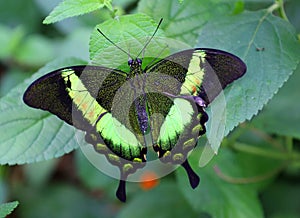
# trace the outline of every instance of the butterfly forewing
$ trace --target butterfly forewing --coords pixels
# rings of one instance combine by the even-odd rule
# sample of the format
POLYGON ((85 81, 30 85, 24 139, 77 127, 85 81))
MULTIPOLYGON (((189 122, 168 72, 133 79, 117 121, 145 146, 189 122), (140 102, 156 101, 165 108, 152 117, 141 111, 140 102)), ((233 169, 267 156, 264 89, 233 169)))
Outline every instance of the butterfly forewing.
POLYGON ((187 94, 197 96, 199 96, 208 104, 230 83, 244 75, 246 71, 246 66, 242 60, 234 55, 220 50, 202 48, 186 50, 176 53, 165 58, 147 69, 148 73, 159 72, 168 75, 177 79, 181 83, 181 87, 177 89, 177 94, 187 94))
MULTIPOLYGON (((169 56, 156 63, 150 67, 148 67, 146 71, 149 75, 154 74, 161 74, 160 78, 167 77, 176 79, 177 83, 168 83, 170 79, 156 80, 156 84, 165 88, 162 93, 166 94, 173 101, 167 109, 163 120, 159 122, 159 126, 153 128, 155 133, 159 135, 155 141, 154 147, 163 161, 175 163, 182 163, 186 158, 188 153, 196 145, 198 137, 205 133, 205 122, 209 119, 202 106, 206 106, 229 84, 244 74, 246 70, 245 64, 237 57, 229 53, 223 51, 211 49, 203 49, 199 48, 182 51, 169 56), (193 100, 190 96, 200 97, 199 102, 204 101, 202 105, 193 100)), ((164 102, 155 100, 154 102, 161 102, 161 108, 164 102)), ((151 98, 148 99, 151 103, 151 98)))

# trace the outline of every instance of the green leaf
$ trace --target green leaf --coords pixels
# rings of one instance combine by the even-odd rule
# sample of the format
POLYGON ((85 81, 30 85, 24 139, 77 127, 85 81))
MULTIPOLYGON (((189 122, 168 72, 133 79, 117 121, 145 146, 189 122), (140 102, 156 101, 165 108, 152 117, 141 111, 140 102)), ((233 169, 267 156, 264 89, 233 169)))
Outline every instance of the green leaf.
POLYGON ((78 145, 74 136, 75 132, 74 128, 60 120, 56 117, 47 112, 31 108, 24 104, 22 98, 24 92, 31 82, 41 76, 47 73, 64 66, 68 66, 81 63, 84 63, 76 59, 68 59, 70 60, 56 61, 39 70, 34 76, 10 91, 6 96, 0 99, 0 136, 1 140, 0 145, 0 164, 17 164, 30 163, 50 159, 61 156, 75 149, 78 145))
POLYGON ((0 197, 0 204, 4 203, 7 200, 8 196, 8 190, 7 179, 3 177, 5 177, 5 175, 3 175, 5 170, 5 166, 0 166, 0 194, 1 192, 0 197))
POLYGON ((254 118, 251 123, 255 127, 267 132, 273 134, 283 135, 293 137, 300 139, 300 104, 297 103, 300 98, 299 86, 300 80, 300 66, 299 64, 296 71, 289 79, 274 97, 264 108, 257 117, 254 118))
POLYGON ((194 46, 198 37, 199 32, 204 25, 211 19, 215 17, 223 17, 227 15, 231 15, 235 7, 236 0, 225 1, 223 0, 197 1, 191 0, 187 0, 180 2, 179 1, 167 0, 162 1, 160 0, 140 0, 138 7, 138 11, 149 15, 154 18, 163 18, 164 20, 162 24, 162 27, 168 37, 177 39, 181 40, 190 45, 194 46))
POLYGON ((24 36, 24 30, 21 28, 10 29, 5 26, 0 25, 0 48, 1 46, 0 53, 0 58, 5 60, 11 58, 18 49, 24 36))
MULTIPOLYGON (((228 51, 240 57, 246 62, 247 68, 247 72, 242 78, 235 82, 228 88, 224 92, 226 99, 226 123, 224 135, 226 136, 232 129, 240 123, 246 120, 250 120, 273 96, 295 70, 299 62, 300 45, 296 38, 296 34, 293 27, 287 22, 271 14, 267 10, 255 12, 245 12, 239 15, 215 20, 207 24, 201 31, 199 39, 199 47, 210 47, 228 51)), ((217 98, 211 105, 211 107, 219 108, 217 98)), ((213 147, 215 151, 219 147, 215 145, 213 147)))
MULTIPOLYGON (((127 70, 126 72, 130 72, 127 64, 128 56, 125 52, 129 53, 134 58, 138 55, 154 32, 158 24, 148 16, 143 14, 135 14, 133 15, 128 15, 122 16, 117 19, 110 19, 96 26, 91 35, 90 44, 90 58, 93 63, 103 66, 117 68, 127 70), (98 28, 112 41, 125 51, 124 53, 102 36, 97 30, 98 28)), ((149 57, 157 57, 163 50, 165 45, 161 43, 156 38, 163 36, 163 32, 159 29, 154 38, 146 49, 144 54, 140 54, 140 56, 149 57)), ((147 61, 143 61, 143 65, 147 66, 147 61)))
POLYGON ((36 66, 39 67, 43 65, 53 58, 55 56, 54 53, 55 51, 53 47, 54 47, 52 41, 40 35, 31 35, 21 42, 15 52, 15 60, 25 65, 36 67, 36 66))
MULTIPOLYGON (((215 172, 214 168, 216 165, 224 172, 231 173, 229 174, 238 177, 243 177, 243 169, 236 163, 239 163, 237 158, 233 152, 232 154, 229 150, 223 149, 205 168, 198 168, 194 167, 201 180, 199 186, 193 190, 190 186, 185 172, 182 168, 178 168, 176 174, 178 182, 178 186, 190 204, 196 211, 209 213, 214 218, 226 218, 237 217, 241 218, 254 217, 263 217, 262 209, 255 189, 243 184, 238 185, 229 183, 220 178, 215 172)), ((190 158, 189 158, 191 165, 197 166, 198 158, 195 151, 194 151, 190 158)))
POLYGON ((102 8, 107 6, 112 11, 111 0, 64 0, 57 6, 54 9, 50 14, 51 15, 47 16, 43 22, 45 24, 49 24, 57 22, 70 17, 82 15, 102 8))
POLYGON ((15 0, 12 0, 8 1, 0 1, 0 23, 11 27, 22 26, 27 33, 30 32, 34 32, 39 31, 41 30, 41 26, 42 12, 39 6, 35 3, 38 1, 32 0, 23 1, 15 0))
MULTIPOLYGON (((76 162, 76 167, 78 170, 78 175, 81 180, 88 188, 93 189, 99 188, 112 189, 110 190, 114 195, 114 191, 116 184, 117 186, 116 180, 115 180, 101 172, 94 166, 86 158, 81 150, 77 150, 79 151, 74 154, 76 154, 75 158, 76 162)), ((86 146, 92 146, 88 144, 87 144, 86 146)))
POLYGON ((0 217, 5 217, 10 214, 11 214, 12 211, 18 206, 19 202, 17 201, 12 201, 14 202, 5 203, 0 205, 0 217))
POLYGON ((235 3, 235 7, 232 13, 233 14, 238 14, 243 12, 244 10, 244 3, 245 5, 244 1, 238 1, 235 3))
POLYGON ((48 183, 54 171, 55 171, 59 161, 59 159, 51 159, 53 160, 49 160, 37 163, 28 164, 24 166, 24 173, 26 180, 27 184, 30 184, 35 187, 43 186, 48 185, 48 183))
POLYGON ((178 218, 184 217, 195 218, 200 216, 196 214, 190 206, 185 200, 182 194, 178 190, 176 186, 173 182, 166 182, 162 181, 162 184, 148 192, 143 192, 138 195, 130 201, 124 206, 120 212, 117 217, 120 218, 125 218, 130 217, 132 218, 149 217, 178 218))
POLYGON ((2 77, 0 81, 0 97, 1 97, 7 94, 13 88, 18 84, 24 81, 24 80, 30 75, 26 73, 17 68, 10 68, 2 77))
POLYGON ((261 199, 264 206, 265 212, 269 217, 274 218, 294 218, 299 217, 300 211, 300 201, 299 203, 300 188, 299 184, 296 179, 295 182, 291 179, 282 179, 273 184, 266 189, 261 195, 261 199))
POLYGON ((61 217, 84 218, 111 217, 114 212, 107 203, 98 200, 91 196, 79 187, 75 187, 69 184, 53 184, 48 186, 43 189, 39 189, 35 187, 22 187, 16 190, 14 190, 16 195, 22 204, 18 212, 24 217, 61 217))

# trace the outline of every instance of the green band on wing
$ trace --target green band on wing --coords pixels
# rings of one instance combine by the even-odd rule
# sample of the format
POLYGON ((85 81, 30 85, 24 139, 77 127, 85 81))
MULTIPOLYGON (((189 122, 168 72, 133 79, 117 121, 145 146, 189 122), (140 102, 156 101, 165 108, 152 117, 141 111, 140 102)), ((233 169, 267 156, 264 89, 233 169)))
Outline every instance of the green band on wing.
POLYGON ((194 51, 188 67, 188 71, 184 82, 182 85, 181 89, 180 94, 191 94, 196 96, 198 94, 205 73, 203 68, 201 68, 201 63, 204 63, 206 54, 202 51, 196 51, 198 50, 194 51))
POLYGON ((133 160, 136 158, 141 156, 141 150, 142 146, 140 142, 137 140, 135 135, 115 118, 113 117, 111 113, 107 113, 96 123, 96 130, 102 137, 105 141, 107 145, 110 149, 121 157, 127 160, 133 160))
POLYGON ((168 150, 172 149, 172 147, 176 145, 178 139, 181 133, 183 133, 185 129, 185 127, 191 123, 193 118, 194 110, 190 102, 185 99, 181 98, 175 98, 174 100, 174 104, 170 109, 170 110, 163 123, 160 130, 160 135, 158 141, 160 145, 163 150, 168 150))
POLYGON ((71 70, 67 69, 67 70, 62 71, 62 76, 64 79, 65 83, 67 87, 66 89, 73 102, 76 106, 78 110, 82 112, 83 116, 91 125, 95 125, 98 119, 101 115, 102 114, 107 112, 104 108, 100 106, 96 100, 90 94, 87 90, 83 83, 81 81, 79 77, 75 74, 73 70, 71 70))
POLYGON ((69 95, 72 99, 78 110, 82 111, 83 116, 91 125, 96 127, 96 130, 101 136, 109 148, 120 157, 129 160, 133 160, 137 158, 140 162, 139 158, 141 155, 141 150, 142 146, 136 138, 136 136, 127 128, 115 118, 97 102, 95 98, 93 98, 84 85, 78 76, 71 70, 68 69, 61 72, 67 88, 66 89, 69 95))

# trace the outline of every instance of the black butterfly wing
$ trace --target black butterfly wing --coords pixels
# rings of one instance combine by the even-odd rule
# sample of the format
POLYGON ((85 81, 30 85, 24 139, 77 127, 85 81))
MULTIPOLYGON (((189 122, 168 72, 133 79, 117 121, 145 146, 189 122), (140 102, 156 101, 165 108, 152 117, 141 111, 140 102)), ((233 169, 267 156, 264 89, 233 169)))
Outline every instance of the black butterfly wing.
POLYGON ((246 65, 239 57, 227 52, 219 50, 206 48, 199 48, 195 49, 185 50, 171 55, 156 63, 147 69, 148 73, 157 72, 168 75, 177 79, 183 86, 177 88, 177 94, 189 94, 201 97, 207 104, 211 103, 220 92, 228 85, 245 74, 246 70, 246 65))
MULTIPOLYGON (((73 100, 69 95, 66 89, 69 84, 65 81, 66 77, 62 74, 67 72, 71 74, 74 74, 81 79, 89 93, 96 99, 98 103, 102 105, 106 110, 110 111, 112 101, 110 97, 113 96, 117 89, 125 82, 126 78, 123 72, 103 67, 81 65, 83 66, 73 66, 56 70, 41 77, 32 83, 27 89, 23 97, 23 101, 28 105, 32 107, 48 111, 57 116, 69 124, 74 126, 79 129, 86 131, 90 125, 82 115, 82 111, 78 110, 73 100)), ((81 92, 85 90, 77 90, 81 92)))

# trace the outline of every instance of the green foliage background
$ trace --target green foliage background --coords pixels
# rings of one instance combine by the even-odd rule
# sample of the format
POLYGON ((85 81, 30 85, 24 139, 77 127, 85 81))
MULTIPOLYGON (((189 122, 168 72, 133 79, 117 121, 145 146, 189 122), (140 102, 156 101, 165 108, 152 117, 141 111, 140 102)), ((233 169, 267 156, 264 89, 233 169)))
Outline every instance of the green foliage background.
MULTIPOLYGON (((77 0, 51 1, 35 0, 21 1, 0 1, 0 165, 0 203, 15 201, 0 205, 0 217, 8 214, 20 203, 10 217, 197 217, 232 218, 248 217, 292 218, 300 217, 300 113, 299 92, 300 72, 299 63, 300 52, 299 35, 300 29, 299 0, 280 1, 268 0, 261 1, 243 0, 180 0, 150 0, 77 0), (123 43, 127 40, 135 42, 151 35, 161 17, 165 18, 157 35, 180 41, 191 47, 208 47, 226 50, 239 56, 247 63, 248 71, 244 77, 224 92, 227 104, 225 134, 220 149, 217 139, 213 147, 219 153, 202 168, 201 156, 205 139, 200 140, 199 145, 189 158, 194 168, 201 177, 200 186, 195 190, 190 189, 185 173, 179 168, 173 174, 161 179, 159 185, 152 190, 144 191, 136 183, 128 184, 128 203, 122 204, 114 197, 117 181, 102 174, 89 163, 77 147, 73 129, 49 113, 28 108, 22 101, 22 95, 27 86, 35 79, 51 71, 61 67, 91 62, 103 65, 114 63, 125 68, 122 64, 128 58, 119 51, 107 51, 108 42, 97 33, 96 26, 102 29, 114 43, 123 43)), ((215 133, 218 126, 208 122, 208 127, 212 134, 207 134, 208 139, 223 138, 222 134, 215 133)), ((154 41, 152 46, 146 52, 153 55, 159 42, 154 41)), ((144 42, 138 41, 137 48, 130 47, 132 55, 144 42)), ((218 107, 218 98, 212 105, 218 107)), ((204 149, 209 155, 213 151, 204 149)))

